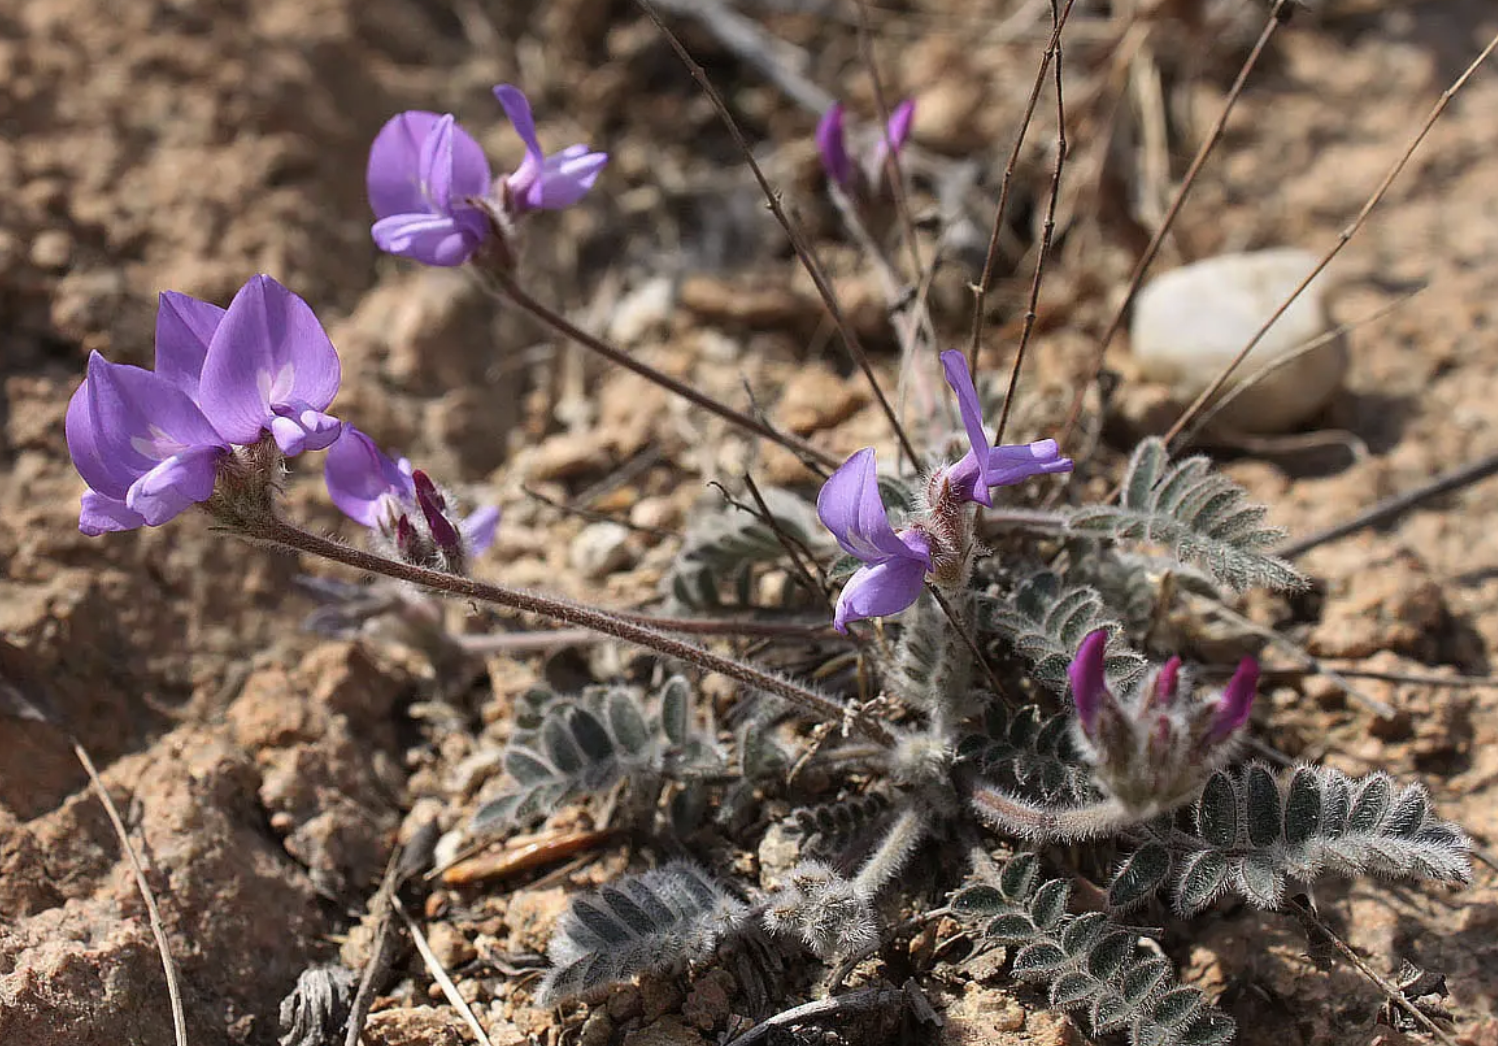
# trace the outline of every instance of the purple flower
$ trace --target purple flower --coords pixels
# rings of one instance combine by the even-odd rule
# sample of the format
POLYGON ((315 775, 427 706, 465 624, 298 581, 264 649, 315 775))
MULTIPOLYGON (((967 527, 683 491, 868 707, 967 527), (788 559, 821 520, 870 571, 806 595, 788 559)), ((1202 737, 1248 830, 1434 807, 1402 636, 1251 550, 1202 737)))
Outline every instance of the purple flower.
POLYGON ((1073 466, 1071 459, 1060 456, 1057 443, 1052 439, 1017 445, 989 446, 983 423, 981 405, 963 354, 955 349, 940 354, 947 382, 957 396, 960 414, 969 440, 970 451, 947 472, 947 477, 959 499, 992 507, 991 487, 1011 485, 1036 475, 1070 472, 1073 466))
POLYGON ((587 145, 575 144, 550 157, 545 156, 540 146, 530 106, 522 92, 514 86, 502 83, 492 90, 526 147, 526 155, 520 166, 505 179, 508 194, 517 214, 532 209, 561 209, 576 203, 592 188, 608 158, 605 153, 591 151, 587 145))
POLYGON ((66 437, 75 466, 89 488, 82 500, 79 529, 89 536, 165 523, 195 503, 207 500, 213 494, 219 458, 228 451, 228 444, 186 392, 163 376, 132 366, 111 364, 96 352, 89 357, 87 378, 71 398, 65 420, 66 437))
POLYGON ((465 263, 490 233, 489 218, 468 200, 488 196, 492 175, 481 147, 451 116, 422 111, 407 111, 389 119, 373 141, 367 167, 367 191, 376 220, 371 233, 380 249, 434 266, 456 266, 465 263))
POLYGON ((1122 699, 1111 690, 1106 680, 1108 629, 1096 629, 1084 638, 1067 670, 1077 714, 1076 737, 1080 753, 1091 764, 1098 784, 1132 811, 1147 813, 1171 809, 1196 795, 1209 773, 1232 758, 1250 714, 1259 674, 1258 662, 1246 657, 1220 695, 1203 697, 1195 694, 1177 656, 1145 676, 1131 693, 1122 699))
MULTIPOLYGON (((325 413, 339 387, 341 371, 337 352, 307 303, 272 278, 262 275, 253 278, 237 293, 213 330, 203 362, 198 397, 202 410, 227 442, 242 445, 255 444, 267 430, 285 455, 294 456, 305 450, 319 450, 334 443, 343 425, 325 413)), ((196 310, 200 323, 210 315, 205 310, 196 310)))
POLYGON ((843 190, 852 195, 863 193, 881 184, 886 159, 892 151, 897 157, 910 133, 914 114, 914 101, 907 99, 898 104, 892 112, 883 132, 863 159, 862 167, 858 166, 848 152, 845 129, 845 111, 842 102, 834 104, 820 119, 814 136, 828 177, 843 190))
POLYGON ((849 579, 837 601, 834 624, 839 631, 846 632, 848 622, 898 613, 914 603, 922 591, 925 576, 932 566, 930 543, 925 535, 912 529, 898 534, 891 527, 879 493, 874 449, 867 448, 854 454, 826 481, 818 497, 818 515, 840 546, 865 564, 849 579))
POLYGON ((329 450, 325 462, 325 478, 331 501, 349 517, 368 528, 396 535, 403 520, 410 527, 409 512, 419 508, 439 549, 465 543, 469 554, 479 554, 493 542, 499 518, 499 508, 488 505, 470 514, 454 529, 446 514, 446 501, 426 477, 403 458, 397 462, 386 456, 367 435, 349 425, 329 450), (440 517, 440 523, 433 524, 433 515, 440 517))
POLYGON ((828 110, 819 121, 815 134, 815 138, 826 173, 831 180, 846 191, 852 191, 854 172, 852 163, 847 152, 844 126, 845 112, 843 104, 839 101, 828 110))
POLYGON ((1215 741, 1227 738, 1246 725, 1250 717, 1252 704, 1255 697, 1260 670, 1257 660, 1251 657, 1245 657, 1225 687, 1216 705, 1214 718, 1208 739, 1215 741))
POLYGON ((1098 714, 1106 697, 1110 700, 1104 672, 1105 654, 1110 634, 1105 629, 1099 629, 1087 634, 1067 668, 1074 702, 1083 731, 1089 735, 1094 732, 1098 714))

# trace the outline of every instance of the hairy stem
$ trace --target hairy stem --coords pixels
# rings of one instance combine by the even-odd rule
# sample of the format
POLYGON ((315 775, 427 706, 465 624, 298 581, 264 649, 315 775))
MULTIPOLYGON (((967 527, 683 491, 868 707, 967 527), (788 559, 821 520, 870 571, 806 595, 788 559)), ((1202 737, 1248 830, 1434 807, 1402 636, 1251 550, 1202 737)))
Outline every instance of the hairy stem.
POLYGON ((904 810, 890 827, 880 844, 860 870, 854 881, 854 887, 861 895, 872 898, 902 870, 912 853, 927 833, 929 825, 926 817, 917 807, 911 806, 904 810))
POLYGON ((357 569, 480 602, 488 603, 586 628, 722 674, 743 684, 781 697, 819 719, 847 723, 868 738, 890 747, 895 739, 883 725, 829 697, 746 662, 739 661, 611 613, 554 597, 425 568, 378 556, 311 533, 279 519, 257 520, 240 531, 250 538, 328 559, 357 569))
POLYGON ((1002 830, 1032 841, 1061 840, 1082 840, 1117 834, 1142 819, 1127 811, 1117 800, 1108 799, 1081 807, 1048 808, 1029 802, 995 787, 980 783, 973 788, 971 798, 975 811, 992 825, 1002 830))

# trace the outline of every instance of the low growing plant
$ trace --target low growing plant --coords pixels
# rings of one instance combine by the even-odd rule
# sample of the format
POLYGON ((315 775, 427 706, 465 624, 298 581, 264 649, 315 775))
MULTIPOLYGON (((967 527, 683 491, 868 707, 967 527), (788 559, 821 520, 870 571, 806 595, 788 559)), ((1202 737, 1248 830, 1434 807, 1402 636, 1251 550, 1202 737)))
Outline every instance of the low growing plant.
MULTIPOLYGON (((472 820, 479 836, 538 821, 561 805, 621 791, 636 839, 671 839, 656 855, 693 851, 574 899, 556 926, 537 999, 548 1004, 599 993, 636 975, 713 961, 723 947, 750 938, 837 965, 871 954, 890 931, 894 912, 932 894, 982 942, 1011 947, 1013 977, 1044 986, 1052 1006, 1079 1014, 1095 1033, 1124 1030, 1136 1046, 1204 1046, 1232 1041, 1235 1025, 1202 990, 1178 984, 1170 964, 1120 914, 1163 901, 1182 918, 1203 918, 1227 894, 1269 912, 1328 875, 1459 885, 1469 878, 1466 836, 1436 815, 1421 787, 1309 765, 1277 770, 1240 759, 1253 712, 1260 669, 1246 657, 1223 686, 1173 652, 1149 649, 1139 599, 1168 599, 1161 576, 1182 575, 1213 591, 1297 590, 1305 579, 1272 552, 1282 537, 1244 490, 1199 456, 1173 461, 1155 438, 1136 447, 1118 497, 1048 512, 1032 509, 1042 491, 1055 496, 1075 464, 1052 439, 994 446, 968 361, 956 350, 939 355, 965 440, 954 462, 940 433, 928 433, 929 457, 882 475, 872 446, 840 462, 790 436, 770 434, 823 475, 814 506, 793 491, 774 491, 766 512, 698 524, 666 583, 683 618, 648 618, 476 580, 470 570, 499 525, 496 509, 460 512, 457 497, 332 413, 340 359, 309 305, 269 276, 254 276, 225 308, 169 292, 160 299, 154 372, 110 363, 95 352, 66 416, 69 448, 86 485, 79 526, 89 535, 164 524, 196 504, 230 535, 327 558, 410 586, 593 629, 661 655, 678 672, 652 689, 608 684, 572 696, 541 692, 526 704, 502 759, 506 777, 472 820), (689 615, 750 607, 746 580, 765 570, 793 571, 807 580, 769 613, 804 621, 837 589, 829 624, 771 631, 821 661, 796 677, 687 637, 764 627, 763 617, 721 621, 689 615), (794 803, 808 767, 837 792, 790 815, 787 835, 800 840, 800 859, 758 884, 737 879, 720 859, 724 841, 751 848, 767 824, 751 808, 768 794, 794 803), (369 552, 318 536, 286 520, 279 492, 287 460, 322 449, 331 501, 369 531, 369 552), (1101 909, 1072 903, 1084 873, 1048 845, 1081 842, 1117 856, 1101 909), (719 672, 741 684, 732 722, 719 731, 695 689, 701 672, 719 672), (973 854, 963 867, 918 865, 919 854, 973 854), (853 654, 861 678, 823 669, 853 654), (985 854, 998 848, 1011 854, 995 869, 985 854)), ((579 145, 545 156, 523 95, 504 85, 495 92, 528 149, 519 170, 496 179, 476 143, 448 116, 413 111, 393 118, 375 141, 368 170, 379 247, 431 265, 463 266, 563 333, 598 348, 521 288, 522 232, 536 211, 578 204, 599 178, 607 156, 579 145)), ((885 174, 904 142, 912 112, 903 105, 865 162, 849 159, 840 108, 817 136, 832 179, 856 215, 887 204, 885 174)), ((709 408, 762 437, 767 425, 720 404, 709 408)))

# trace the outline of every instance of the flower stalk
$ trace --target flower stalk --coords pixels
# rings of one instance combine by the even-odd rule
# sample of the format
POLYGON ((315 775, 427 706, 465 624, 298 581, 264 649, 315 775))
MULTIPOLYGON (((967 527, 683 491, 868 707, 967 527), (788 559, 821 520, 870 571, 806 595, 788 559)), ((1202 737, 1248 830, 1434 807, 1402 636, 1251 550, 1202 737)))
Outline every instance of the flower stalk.
POLYGON ((501 606, 596 631, 724 675, 746 685, 770 693, 823 720, 843 724, 887 748, 896 740, 890 730, 864 713, 778 675, 603 610, 522 589, 485 582, 378 556, 303 530, 279 518, 260 520, 242 532, 244 537, 337 562, 367 572, 468 599, 501 606))

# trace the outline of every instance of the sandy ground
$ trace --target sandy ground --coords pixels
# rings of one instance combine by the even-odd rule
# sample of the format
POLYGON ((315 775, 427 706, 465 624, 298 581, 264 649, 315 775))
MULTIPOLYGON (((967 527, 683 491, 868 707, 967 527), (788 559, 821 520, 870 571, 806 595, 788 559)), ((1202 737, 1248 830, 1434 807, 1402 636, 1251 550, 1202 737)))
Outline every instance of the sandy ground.
MULTIPOLYGON (((299 627, 315 604, 292 579, 337 571, 229 542, 192 515, 160 529, 91 540, 75 530, 79 482, 63 443, 63 411, 90 351, 148 365, 156 292, 171 288, 222 302, 253 272, 271 272, 314 304, 345 359, 339 414, 507 515, 477 573, 625 605, 650 598, 709 479, 795 480, 794 462, 748 443, 634 378, 604 371, 449 273, 421 272, 379 256, 370 242, 362 176, 368 142, 386 117, 406 107, 455 112, 503 167, 520 154, 487 89, 512 80, 530 93, 548 144, 589 140, 614 158, 587 206, 537 219, 526 248, 527 281, 538 295, 674 373, 739 403, 747 380, 770 415, 836 454, 888 437, 714 114, 650 24, 628 3, 570 0, 546 4, 427 0, 0 0, 0 675, 51 703, 97 760, 147 862, 182 975, 192 1043, 275 1044, 279 1003, 309 964, 368 956, 361 916, 396 839, 430 816, 457 828, 488 781, 514 695, 530 681, 620 670, 619 652, 433 667, 389 644, 329 642, 299 627), (601 561, 588 521, 557 503, 637 524, 601 561)), ((1333 313, 1352 322, 1426 287, 1383 319, 1354 328, 1347 387, 1309 429, 1339 433, 1311 451, 1229 454, 1230 468, 1297 535, 1332 523, 1452 466, 1498 452, 1498 359, 1490 344, 1498 306, 1497 69, 1490 64, 1455 102, 1340 264, 1333 313)), ((1277 34, 1158 265, 1266 245, 1330 248, 1444 89, 1498 27, 1498 14, 1480 0, 1348 1, 1295 20, 1277 34)), ((1257 9, 1195 27, 1198 5, 1180 1, 1136 23, 1080 3, 1067 51, 1071 157, 1022 426, 1050 432, 1151 228, 1261 24, 1257 9)), ((63 736, 48 725, 0 718, 0 1042, 35 1046, 171 1042, 160 964, 127 863, 63 736)), ((1498 487, 1489 481, 1307 555, 1315 597, 1254 610, 1314 654, 1380 670, 1483 676, 1498 645, 1498 487)), ((505 958, 540 950, 568 889, 619 873, 633 851, 615 840, 570 873, 538 887, 535 872, 484 887, 438 887, 418 914, 498 1043, 716 1043, 747 1005, 728 975, 650 982, 592 1010, 537 1011, 505 958)), ((970 159, 980 183, 958 201, 982 231, 1046 33, 1037 5, 918 0, 871 12, 874 45, 888 90, 917 97, 920 169, 941 174, 970 159)), ((1399 710, 1385 721, 1315 678, 1272 687, 1258 729, 1281 752, 1421 780, 1482 847, 1498 841, 1498 690, 1365 682, 1365 692, 1399 710)), ((1185 925, 1163 916, 1167 951, 1239 1021, 1245 1045, 1398 1043, 1401 1033, 1373 1024, 1382 995, 1343 964, 1318 972, 1295 921, 1228 906, 1185 925)), ((1481 864, 1474 888, 1459 894, 1357 882, 1319 890, 1323 914, 1382 972, 1407 959, 1447 975, 1458 1042, 1498 1045, 1498 888, 1481 864)), ((824 252, 887 381, 896 365, 879 290, 818 197, 812 115, 691 22, 681 32, 726 94, 762 160, 824 252)), ((952 1043, 1065 1043, 1080 1034, 994 970, 924 970, 952 1043)), ((1047 101, 1024 152, 984 363, 997 369, 1011 351, 1055 142, 1047 101)), ((789 13, 746 7, 806 61, 799 75, 871 113, 873 98, 849 12, 789 13)), ((401 957, 366 1042, 436 1046, 468 1035, 417 958, 401 957)), ((931 291, 937 328, 954 343, 966 329, 968 260, 959 253, 931 291)), ((326 503, 315 466, 289 478, 289 510, 315 528, 352 530, 326 503)), ((1122 338, 1108 361, 1125 375, 1123 404, 1138 396, 1122 338)), ((455 609, 457 628, 490 628, 455 609)))

